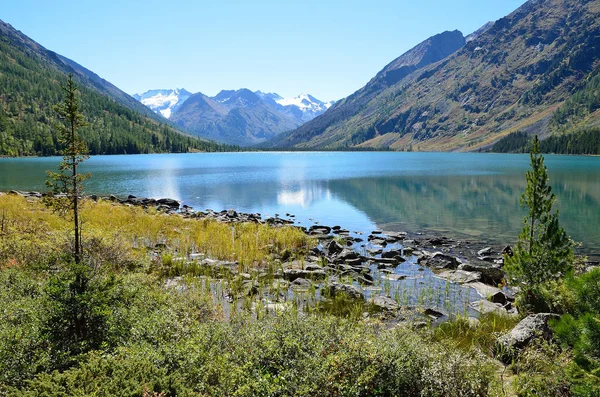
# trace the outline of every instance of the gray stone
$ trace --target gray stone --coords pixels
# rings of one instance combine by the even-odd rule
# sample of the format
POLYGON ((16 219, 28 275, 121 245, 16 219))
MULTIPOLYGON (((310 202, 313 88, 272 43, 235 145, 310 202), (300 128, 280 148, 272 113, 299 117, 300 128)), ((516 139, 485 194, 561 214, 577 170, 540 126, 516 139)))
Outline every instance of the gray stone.
POLYGON ((336 257, 336 259, 342 261, 346 261, 346 262, 350 260, 360 259, 358 253, 353 250, 349 249, 343 249, 343 251, 339 253, 336 257))
POLYGON ((283 275, 284 279, 292 282, 297 279, 306 277, 307 273, 307 271, 302 269, 286 269, 283 271, 283 275))
POLYGON ((312 286, 312 282, 309 280, 302 278, 298 278, 291 282, 291 286, 294 287, 305 288, 309 288, 312 286))
POLYGON ((436 319, 442 317, 446 315, 442 312, 432 308, 426 308, 423 313, 428 316, 436 319))
POLYGON ((501 268, 497 265, 484 262, 470 262, 462 264, 457 267, 461 270, 469 271, 474 272, 478 272, 482 274, 481 280, 487 284, 493 285, 497 285, 501 282, 504 277, 504 273, 501 268))
POLYGON ((455 257, 441 252, 437 252, 432 255, 427 255, 424 251, 424 255, 418 259, 418 264, 429 267, 433 269, 456 269, 461 263, 459 259, 455 257))
POLYGON ((498 288, 479 282, 471 282, 464 285, 473 288, 477 291, 479 295, 493 303, 498 303, 504 305, 508 302, 508 298, 503 291, 498 288))
MULTIPOLYGON (((375 263, 387 265, 396 265, 401 262, 398 258, 384 258, 370 257, 366 257, 365 259, 375 263)), ((404 261, 403 259, 402 262, 404 261)))
POLYGON ((314 235, 328 234, 331 232, 331 228, 327 226, 319 225, 314 225, 309 228, 309 234, 314 235))
POLYGON ((479 250, 477 253, 478 256, 486 256, 491 254, 492 252, 492 251, 491 247, 486 247, 486 248, 479 250))
POLYGON ((384 252, 381 255, 382 258, 390 258, 401 257, 401 251, 397 250, 392 250, 384 252))
POLYGON ((178 208, 180 207, 180 203, 176 200, 167 198, 157 199, 156 201, 158 204, 167 206, 173 208, 178 208))
POLYGON ((370 242, 371 244, 379 246, 385 246, 387 245, 387 241, 385 239, 377 238, 373 238, 375 239, 371 239, 370 242))
POLYGON ((473 310, 477 311, 482 314, 485 314, 494 312, 500 314, 508 314, 502 305, 491 302, 486 299, 481 300, 477 301, 471 303, 470 306, 473 310))
POLYGON ((462 270, 446 270, 436 275, 439 277, 450 281, 456 283, 461 284, 475 282, 481 280, 481 273, 477 272, 470 272, 462 270))
POLYGON ((387 279, 393 281, 398 281, 406 279, 406 277, 407 276, 393 273, 391 274, 387 274, 382 276, 382 278, 387 279))
POLYGON ((407 234, 406 232, 395 232, 387 231, 383 233, 388 236, 388 240, 392 241, 393 242, 405 239, 405 238, 407 234))
POLYGON ((383 250, 381 249, 367 249, 367 253, 370 255, 376 255, 381 254, 383 250))
POLYGON ((385 311, 395 311, 399 310, 400 307, 397 302, 393 299, 389 297, 385 296, 376 296, 370 300, 370 303, 377 307, 378 308, 385 311))
POLYGON ((434 246, 445 245, 449 244, 453 241, 445 237, 436 237, 429 240, 428 239, 428 243, 434 246))
POLYGON ((321 279, 326 278, 326 272, 321 269, 314 270, 300 269, 285 269, 283 272, 284 279, 292 282, 299 278, 308 279, 321 279))
POLYGON ((517 324, 509 333, 498 338, 496 348, 498 352, 503 360, 509 360, 516 352, 525 348, 533 341, 540 338, 551 341, 553 334, 551 329, 548 325, 548 320, 559 317, 558 315, 549 313, 540 313, 538 314, 530 315, 517 324))
POLYGON ((326 254, 331 256, 336 255, 340 253, 344 250, 343 246, 341 245, 337 242, 333 240, 324 246, 324 250, 326 254))
POLYGON ((341 294, 344 294, 350 298, 355 299, 364 299, 364 295, 361 290, 353 285, 342 284, 334 282, 328 285, 327 289, 331 297, 341 294))

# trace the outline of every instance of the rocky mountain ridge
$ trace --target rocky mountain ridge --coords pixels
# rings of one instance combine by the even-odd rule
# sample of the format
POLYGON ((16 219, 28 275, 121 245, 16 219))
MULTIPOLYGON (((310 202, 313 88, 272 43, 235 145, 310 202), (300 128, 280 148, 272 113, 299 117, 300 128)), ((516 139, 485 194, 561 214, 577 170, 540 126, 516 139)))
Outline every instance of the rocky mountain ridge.
POLYGON ((367 148, 375 149, 455 151, 486 150, 495 142, 515 131, 539 134, 543 137, 577 128, 585 128, 600 124, 599 106, 589 94, 589 83, 600 71, 600 0, 530 0, 511 14, 483 27, 466 39, 454 32, 446 32, 425 41, 388 65, 360 90, 339 102, 322 115, 294 130, 273 139, 266 145, 279 148, 320 149, 367 148))
POLYGON ((269 139, 280 133, 293 129, 325 112, 334 102, 323 102, 308 94, 302 94, 293 98, 284 98, 275 93, 256 92, 243 88, 238 90, 222 90, 217 95, 210 97, 201 93, 192 94, 185 89, 165 90, 150 90, 142 94, 135 94, 134 97, 155 112, 172 121, 185 130, 204 138, 220 142, 245 146, 251 146, 269 139))

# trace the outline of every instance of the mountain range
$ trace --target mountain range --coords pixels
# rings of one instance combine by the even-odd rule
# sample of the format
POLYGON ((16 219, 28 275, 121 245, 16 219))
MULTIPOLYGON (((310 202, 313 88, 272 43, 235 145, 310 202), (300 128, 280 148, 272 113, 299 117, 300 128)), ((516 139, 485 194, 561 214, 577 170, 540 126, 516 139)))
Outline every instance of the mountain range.
POLYGON ((0 156, 55 155, 62 149, 53 125, 57 120, 53 106, 62 100, 63 91, 61 85, 66 82, 68 74, 72 74, 78 86, 82 112, 89 126, 81 129, 80 133, 92 154, 122 154, 158 152, 184 152, 196 150, 227 150, 232 148, 225 147, 189 136, 163 118, 157 115, 120 89, 74 61, 45 48, 5 22, 0 20, 0 156))
POLYGON ((322 115, 289 132, 278 136, 264 145, 274 148, 318 149, 369 148, 373 149, 463 151, 489 149, 492 144, 516 131, 530 135, 535 133, 545 137, 600 125, 598 85, 600 60, 600 0, 530 0, 508 16, 487 24, 472 35, 465 37, 458 31, 441 33, 426 40, 390 63, 360 90, 340 101, 322 115))
POLYGON ((284 98, 275 93, 253 92, 245 88, 237 90, 221 90, 214 98, 200 93, 193 94, 183 89, 171 89, 150 90, 142 94, 135 94, 133 97, 155 112, 171 120, 182 128, 200 137, 224 143, 249 146, 265 141, 285 131, 293 129, 325 112, 334 103, 321 101, 308 94, 302 94, 293 98, 284 98))
POLYGON ((530 0, 507 16, 486 24, 466 38, 460 31, 447 31, 431 37, 392 61, 356 92, 334 104, 322 102, 307 94, 285 99, 278 94, 244 89, 222 91, 213 97, 180 89, 149 91, 134 98, 78 63, 45 48, 8 24, 0 22, 0 156, 55 155, 62 149, 53 126, 56 116, 52 106, 60 102, 62 95, 61 85, 71 73, 80 88, 81 108, 89 125, 80 131, 92 154, 179 152, 202 150, 231 150, 235 148, 203 140, 199 137, 230 144, 280 149, 311 150, 371 149, 433 151, 525 151, 532 134, 540 135, 549 151, 600 153, 600 0, 530 0))

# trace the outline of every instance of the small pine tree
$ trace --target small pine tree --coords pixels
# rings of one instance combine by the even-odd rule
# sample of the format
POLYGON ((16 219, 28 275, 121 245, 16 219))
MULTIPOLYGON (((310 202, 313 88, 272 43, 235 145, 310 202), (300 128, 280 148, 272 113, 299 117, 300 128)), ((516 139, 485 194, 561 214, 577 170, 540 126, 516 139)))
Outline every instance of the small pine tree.
POLYGON ((528 287, 534 287, 546 281, 558 278, 571 269, 573 261, 573 242, 559 224, 558 217, 558 211, 551 213, 556 197, 552 192, 543 156, 539 152, 539 139, 535 136, 530 154, 531 170, 526 173, 527 187, 521 198, 521 206, 528 208, 528 214, 524 219, 524 226, 519 236, 518 242, 512 256, 505 256, 505 272, 513 281, 526 283, 528 287))
POLYGON ((62 87, 65 94, 64 101, 54 107, 60 121, 56 126, 58 133, 58 141, 64 148, 61 152, 63 159, 58 168, 58 172, 47 172, 48 178, 46 185, 52 189, 57 196, 51 201, 51 205, 60 212, 72 214, 74 225, 74 247, 73 251, 75 263, 79 264, 81 260, 81 243, 79 213, 79 197, 82 192, 82 182, 89 177, 89 174, 83 175, 77 172, 78 165, 88 158, 88 149, 77 133, 78 129, 87 125, 79 109, 79 103, 77 95, 77 87, 70 73, 66 85, 62 87))

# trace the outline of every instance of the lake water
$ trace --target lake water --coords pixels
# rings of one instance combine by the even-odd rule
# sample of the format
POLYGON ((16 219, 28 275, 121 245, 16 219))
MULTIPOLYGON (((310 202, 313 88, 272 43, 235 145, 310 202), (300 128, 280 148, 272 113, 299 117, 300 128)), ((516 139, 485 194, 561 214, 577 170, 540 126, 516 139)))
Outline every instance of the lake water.
MULTIPOLYGON (((310 226, 314 221, 331 226, 336 224, 352 230, 367 232, 375 228, 445 234, 495 243, 513 243, 521 228, 525 212, 519 205, 519 198, 525 187, 525 173, 529 168, 529 155, 454 153, 332 152, 304 153, 300 152, 168 154, 157 155, 95 156, 84 162, 83 170, 93 174, 85 185, 87 193, 176 198, 198 210, 209 208, 216 210, 233 208, 245 212, 258 212, 264 215, 293 213, 300 224, 310 226)), ((595 257, 600 256, 600 157, 557 156, 547 155, 546 161, 553 190, 557 196, 561 222, 571 236, 584 244, 585 251, 595 257)), ((54 170, 61 158, 42 158, 0 159, 0 190, 44 190, 45 170, 54 170)))

